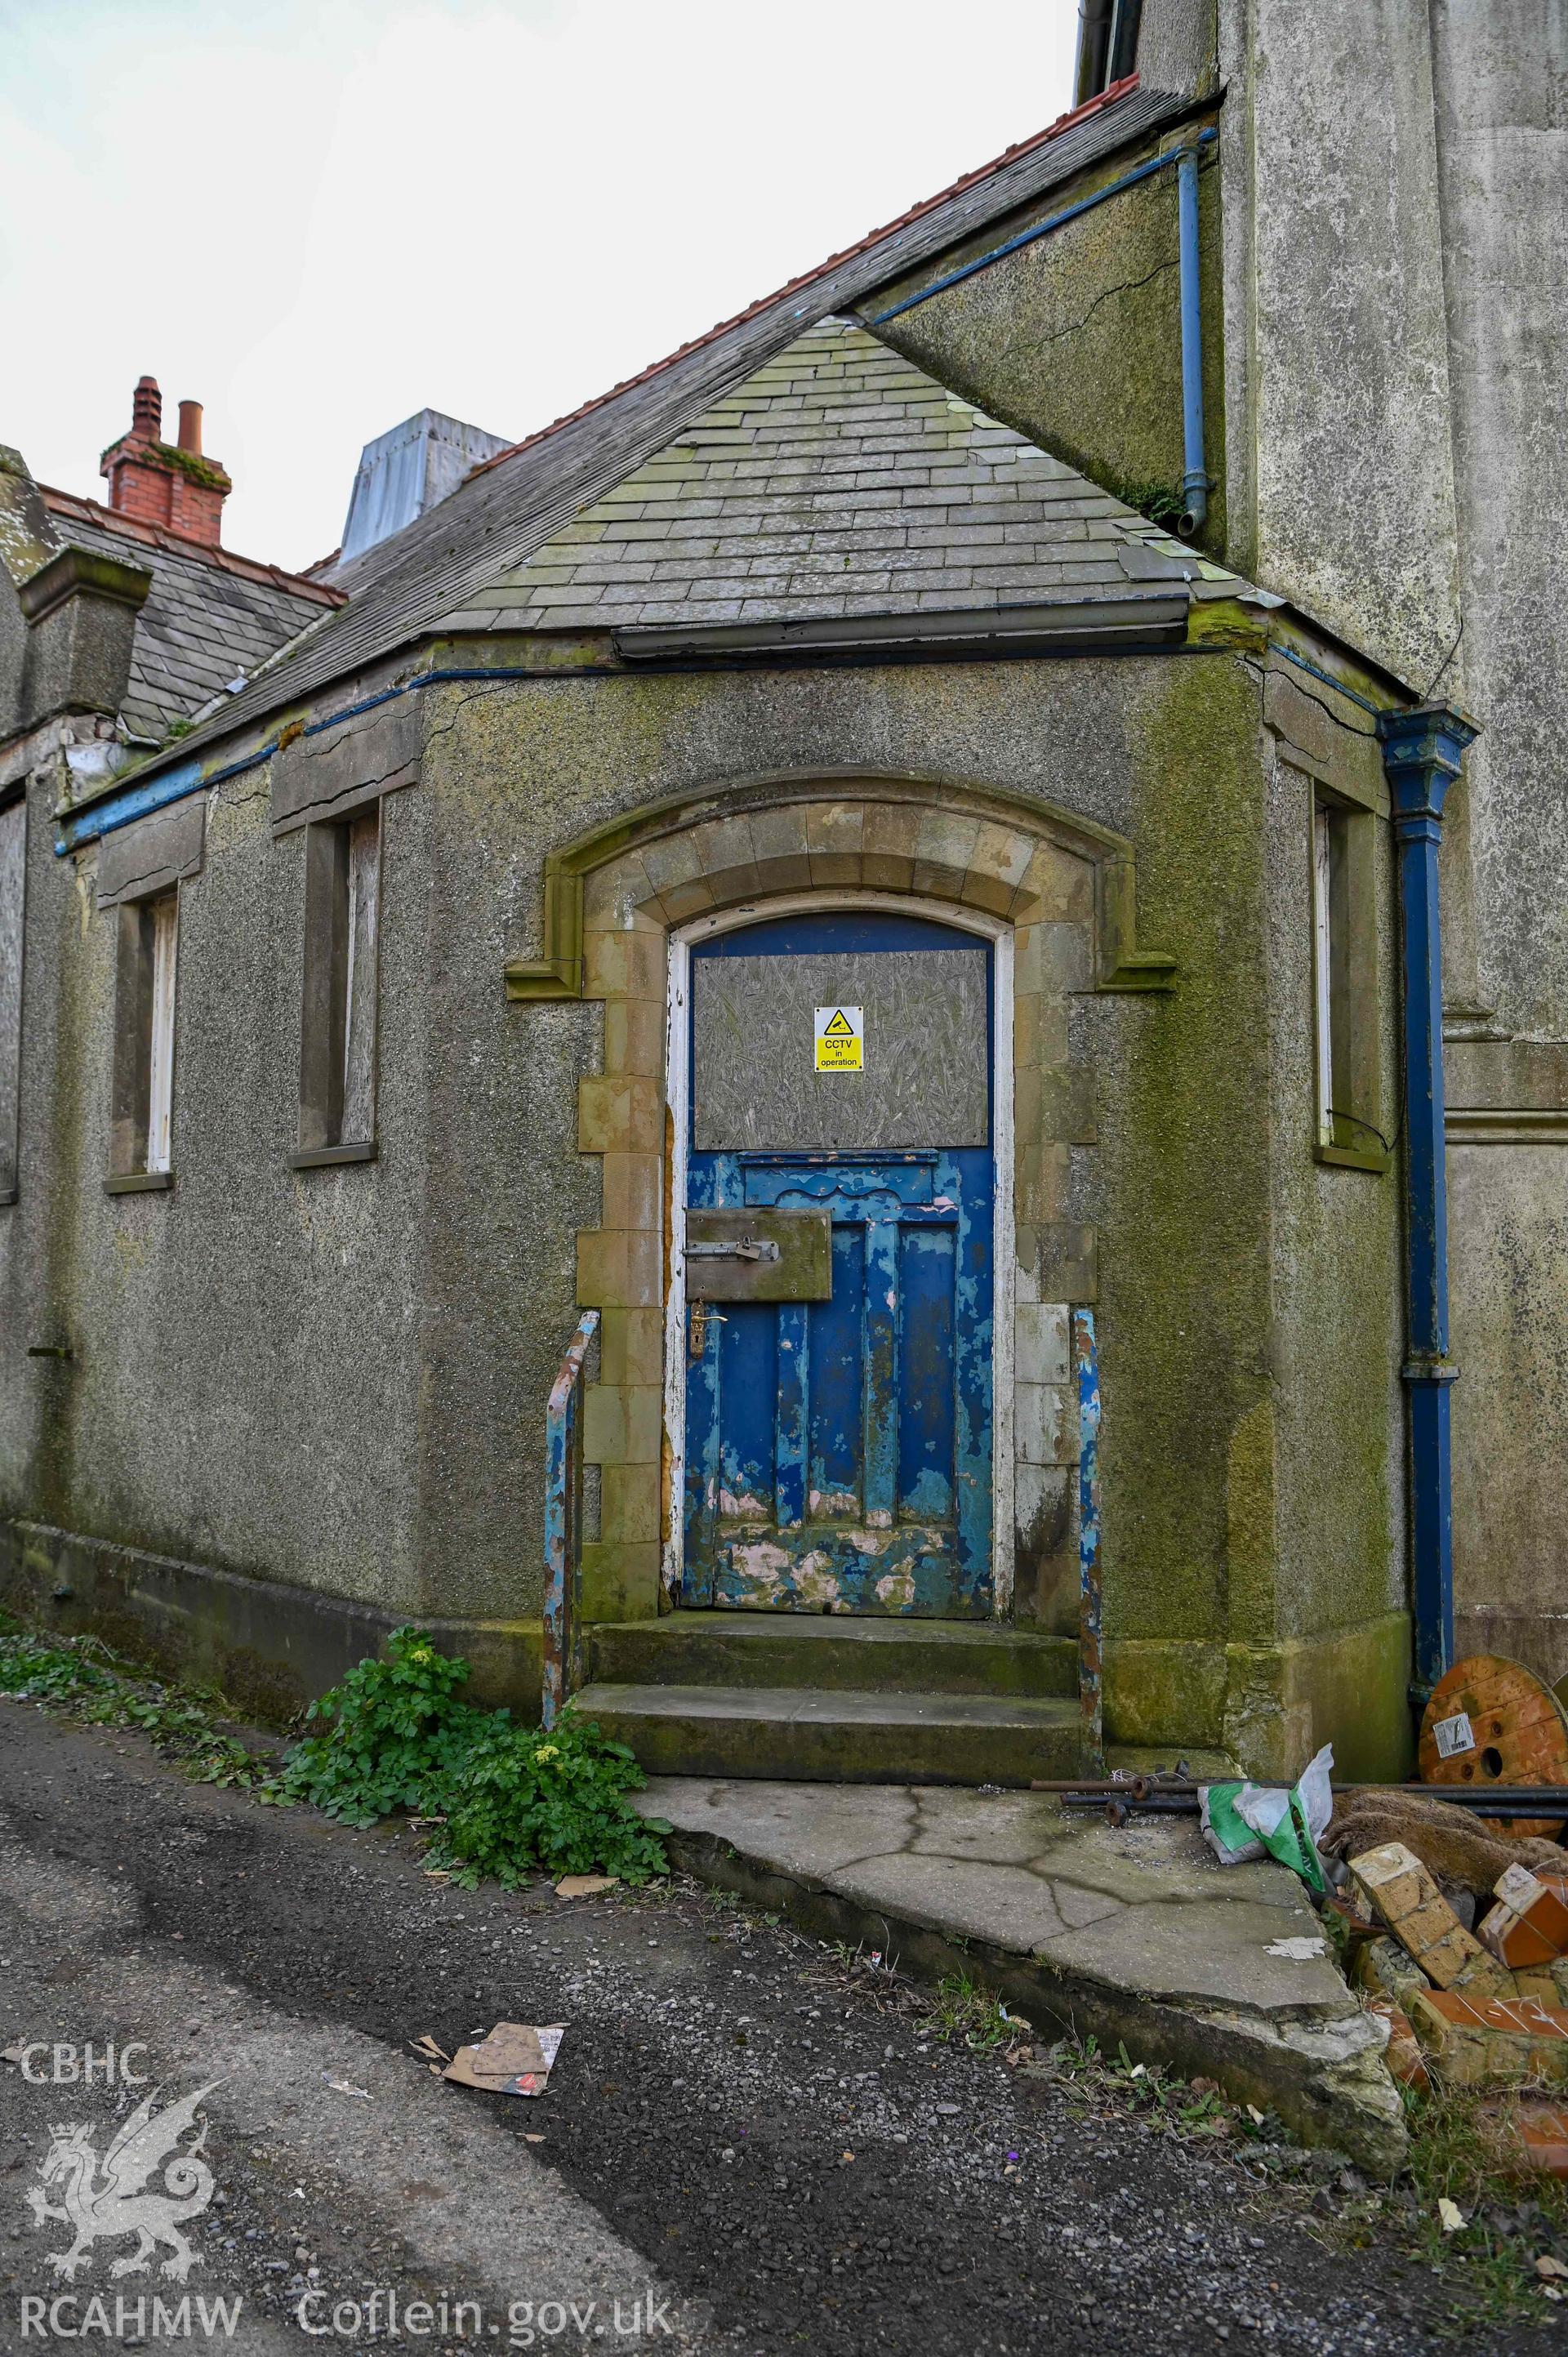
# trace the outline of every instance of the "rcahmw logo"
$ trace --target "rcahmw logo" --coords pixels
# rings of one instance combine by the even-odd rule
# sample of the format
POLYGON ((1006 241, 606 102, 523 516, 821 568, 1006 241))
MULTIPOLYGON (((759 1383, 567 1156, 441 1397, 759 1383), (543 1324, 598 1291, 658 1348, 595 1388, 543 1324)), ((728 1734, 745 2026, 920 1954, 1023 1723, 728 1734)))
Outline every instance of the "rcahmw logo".
MULTIPOLYGON (((142 2101, 99 2156, 91 2123, 52 2124, 51 2141, 26 2200, 38 2229, 57 2222, 71 2230, 69 2245, 44 2255, 57 2277, 70 2282, 91 2263, 95 2244, 134 2235, 136 2246, 110 2262, 111 2278, 148 2273, 159 2248, 168 2251, 158 2271, 181 2285, 201 2259, 180 2228, 207 2209, 214 2191, 214 2177, 204 2155, 209 2128, 204 2116, 190 2143, 180 2141, 198 2126, 199 2108, 220 2081, 216 2081, 156 2111, 157 2089, 142 2101)), ((242 2300, 139 2298, 24 2295, 21 2304, 22 2338, 184 2338, 196 2331, 230 2337, 239 2320, 242 2300)))

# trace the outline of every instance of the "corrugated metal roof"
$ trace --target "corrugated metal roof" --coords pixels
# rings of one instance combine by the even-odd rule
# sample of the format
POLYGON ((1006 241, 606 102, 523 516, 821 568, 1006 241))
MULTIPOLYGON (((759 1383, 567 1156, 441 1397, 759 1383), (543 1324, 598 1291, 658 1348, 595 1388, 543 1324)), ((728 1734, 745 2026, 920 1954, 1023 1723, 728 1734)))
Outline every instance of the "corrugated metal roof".
POLYGON ((177 751, 177 759, 413 640, 507 567, 521 565, 580 511, 632 472, 723 394, 818 321, 855 307, 875 290, 1131 142, 1155 134, 1190 112, 1190 101, 1162 91, 1135 90, 1090 112, 1080 113, 530 443, 485 464, 449 499, 360 561, 350 582, 350 605, 303 633, 263 676, 177 751))

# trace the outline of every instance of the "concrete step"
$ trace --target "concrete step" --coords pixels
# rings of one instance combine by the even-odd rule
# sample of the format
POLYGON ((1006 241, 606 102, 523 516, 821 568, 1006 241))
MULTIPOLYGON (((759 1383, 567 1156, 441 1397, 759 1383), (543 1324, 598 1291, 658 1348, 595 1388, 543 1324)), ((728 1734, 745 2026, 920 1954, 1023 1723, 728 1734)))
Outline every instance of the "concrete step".
POLYGON ((1032 1777, 1073 1774, 1080 1765, 1078 1704, 1062 1698, 668 1684, 621 1684, 599 1681, 580 1689, 575 1706, 607 1735, 627 1744, 650 1773, 824 1781, 1026 1784, 1032 1777))
POLYGON ((653 1620, 595 1626, 587 1631, 590 1676, 616 1684, 795 1688, 815 1691, 1047 1697, 1077 1695, 1077 1647, 1070 1640, 1021 1632, 1004 1625, 746 1611, 678 1610, 653 1620))

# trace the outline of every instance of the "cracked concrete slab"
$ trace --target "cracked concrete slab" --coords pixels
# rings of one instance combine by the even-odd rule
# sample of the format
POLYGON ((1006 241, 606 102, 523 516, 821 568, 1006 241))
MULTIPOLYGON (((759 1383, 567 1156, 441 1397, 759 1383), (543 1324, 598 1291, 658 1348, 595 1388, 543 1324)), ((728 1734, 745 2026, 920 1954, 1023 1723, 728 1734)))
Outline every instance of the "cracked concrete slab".
POLYGON ((1217 2078, 1239 2099, 1273 2105, 1307 2140, 1335 2144, 1380 2175, 1396 2170, 1404 2151, 1403 2109, 1382 2061, 1387 2029, 1352 1996, 1326 1949, 1300 1962, 1269 1953, 1282 1938, 1320 1936, 1319 1922, 1298 1879, 1271 1862, 1222 1869, 1203 1844, 1195 1820, 1169 1819, 1115 1827, 1044 1794, 935 1787, 800 1784, 691 1778, 652 1780, 639 1805, 671 1823, 676 1860, 709 1880, 751 1893, 816 1931, 878 1946, 926 1978, 961 1969, 995 1988, 1045 2032, 1122 2041, 1134 2058, 1217 2078))

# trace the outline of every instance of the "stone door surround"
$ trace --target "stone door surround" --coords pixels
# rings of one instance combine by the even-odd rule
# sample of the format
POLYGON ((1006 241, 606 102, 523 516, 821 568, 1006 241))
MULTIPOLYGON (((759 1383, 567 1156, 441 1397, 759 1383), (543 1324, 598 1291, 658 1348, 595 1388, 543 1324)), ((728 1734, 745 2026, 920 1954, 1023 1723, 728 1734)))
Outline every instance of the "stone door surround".
POLYGON ((650 1618, 669 1602, 660 1574, 670 1464, 662 1417, 668 1139, 665 1075, 669 931, 708 911, 747 908, 813 889, 911 895, 982 910, 1013 926, 1016 1296, 1020 1302, 1083 1302, 1094 1299, 1094 1232, 1067 1217, 1070 1148, 1095 1142, 1092 1074, 1069 1056, 1067 1002, 1077 992, 1166 990, 1174 985, 1174 959, 1135 946, 1134 862, 1128 840, 1048 802, 953 780, 836 771, 763 779, 652 805, 586 835, 546 859, 543 956, 507 965, 507 996, 519 1000, 598 999, 605 1005, 603 1072, 579 1080, 578 1147, 603 1157, 602 1225, 577 1236, 578 1303, 601 1310, 599 1377, 585 1394, 585 1459, 601 1469, 599 1538, 584 1548, 584 1611, 588 1618, 650 1618))

